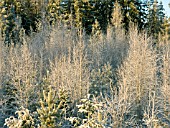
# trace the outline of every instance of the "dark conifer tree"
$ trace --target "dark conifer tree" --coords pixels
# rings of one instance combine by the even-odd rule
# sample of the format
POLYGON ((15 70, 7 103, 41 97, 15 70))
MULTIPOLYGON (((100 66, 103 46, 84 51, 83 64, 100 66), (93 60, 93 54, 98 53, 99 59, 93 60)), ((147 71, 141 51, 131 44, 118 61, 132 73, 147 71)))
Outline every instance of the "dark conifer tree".
POLYGON ((58 20, 59 22, 60 17, 60 13, 61 15, 60 10, 60 4, 61 0, 49 0, 46 8, 46 17, 48 21, 50 24, 55 24, 58 20))
POLYGON ((22 26, 25 30, 27 32, 25 33, 29 35, 32 30, 35 31, 36 31, 37 24, 41 19, 41 7, 40 9, 39 4, 41 3, 36 0, 19 0, 20 4, 21 4, 18 12, 17 13, 21 16, 22 22, 22 26))
POLYGON ((122 14, 124 18, 123 17, 123 22, 125 26, 125 29, 128 30, 128 27, 130 22, 134 22, 134 23, 138 24, 139 28, 142 29, 143 27, 143 25, 145 21, 145 3, 140 0, 118 0, 119 3, 122 7, 122 13, 124 14, 122 14))
POLYGON ((28 34, 29 35, 31 31, 32 30, 36 31, 36 27, 39 20, 40 22, 40 10, 38 2, 35 0, 5 0, 0 2, 0 17, 1 23, 2 35, 3 35, 5 40, 5 44, 11 45, 9 44, 13 43, 15 44, 23 42, 22 41, 21 38, 20 38, 22 34, 22 29, 25 29, 26 34, 28 34))
POLYGON ((159 31, 160 33, 162 28, 164 17, 165 19, 164 9, 162 3, 160 3, 159 5, 157 0, 150 0, 152 1, 148 2, 148 6, 147 9, 148 13, 147 18, 146 26, 145 26, 147 30, 149 35, 153 35, 154 39, 157 39, 158 37, 159 31))
POLYGON ((19 42, 19 31, 21 23, 19 15, 16 12, 18 3, 14 0, 5 0, 0 3, 0 14, 1 30, 2 34, 4 38, 4 43, 9 46, 12 42, 15 44, 18 42, 19 42))

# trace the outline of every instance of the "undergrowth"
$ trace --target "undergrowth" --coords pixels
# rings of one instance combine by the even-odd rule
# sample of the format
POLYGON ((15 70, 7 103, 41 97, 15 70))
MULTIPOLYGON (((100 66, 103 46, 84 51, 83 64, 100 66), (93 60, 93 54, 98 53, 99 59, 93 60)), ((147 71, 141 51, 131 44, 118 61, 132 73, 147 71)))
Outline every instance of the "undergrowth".
POLYGON ((120 26, 114 27, 110 25, 107 30, 107 34, 103 34, 98 28, 97 32, 90 36, 81 31, 77 32, 75 28, 68 29, 63 26, 48 27, 48 29, 43 29, 38 33, 32 33, 29 37, 23 36, 23 45, 6 47, 3 44, 3 39, 1 39, 0 56, 1 60, 0 67, 0 73, 1 77, 0 82, 0 127, 19 128, 56 128, 61 127, 65 128, 76 127, 83 128, 87 127, 96 128, 123 127, 163 127, 168 128, 170 125, 170 74, 170 46, 169 41, 161 40, 155 45, 151 37, 148 37, 146 33, 138 31, 137 27, 131 25, 129 32, 125 32, 120 26))

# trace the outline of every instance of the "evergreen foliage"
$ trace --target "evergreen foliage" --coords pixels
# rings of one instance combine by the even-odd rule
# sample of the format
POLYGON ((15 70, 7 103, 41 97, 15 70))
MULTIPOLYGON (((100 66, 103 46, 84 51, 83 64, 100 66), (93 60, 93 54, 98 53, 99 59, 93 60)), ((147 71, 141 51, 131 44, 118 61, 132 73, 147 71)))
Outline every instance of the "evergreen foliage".
POLYGON ((148 32, 149 35, 153 35, 153 36, 156 40, 158 37, 159 32, 161 32, 162 27, 164 18, 165 16, 164 11, 163 13, 164 9, 162 3, 158 4, 157 0, 153 0, 147 3, 147 12, 148 10, 147 19, 146 28, 148 32))
POLYGON ((111 93, 110 92, 109 88, 112 87, 112 83, 116 81, 113 81, 114 77, 113 73, 112 68, 108 63, 107 65, 105 65, 100 69, 97 70, 99 71, 92 71, 91 78, 91 84, 90 88, 89 93, 95 96, 95 97, 99 96, 103 96, 107 94, 107 95, 111 93))
POLYGON ((157 0, 146 1, 136 0, 104 0, 106 1, 100 0, 50 0, 48 1, 44 0, 40 1, 34 0, 5 0, 0 3, 1 17, 1 24, 2 32, 4 36, 6 44, 10 45, 12 43, 17 44, 17 42, 22 42, 21 36, 23 35, 23 28, 27 35, 29 35, 31 31, 38 31, 38 27, 41 24, 41 21, 51 25, 55 25, 59 22, 65 24, 68 28, 75 27, 78 29, 85 29, 87 34, 91 34, 92 30, 92 26, 96 20, 99 22, 102 32, 106 33, 108 25, 112 22, 112 18, 117 19, 111 14, 115 13, 117 4, 119 4, 121 9, 122 17, 122 22, 125 29, 128 30, 130 21, 137 24, 140 30, 147 29, 149 35, 153 35, 157 40, 160 31, 161 32, 163 21, 165 16, 163 7, 162 2, 158 3, 157 0))
POLYGON ((82 104, 77 105, 78 109, 79 114, 80 113, 83 113, 84 114, 84 118, 82 118, 82 121, 80 127, 92 127, 92 128, 96 127, 101 128, 103 127, 101 123, 101 116, 99 111, 98 110, 101 106, 102 108, 102 104, 100 103, 95 103, 95 100, 94 102, 91 98, 90 100, 90 95, 85 99, 81 99, 80 102, 82 104), (97 115, 98 118, 96 120, 94 114, 98 114, 97 115))
POLYGON ((21 26, 20 18, 15 11, 17 9, 16 2, 17 1, 11 0, 13 1, 9 0, 5 0, 7 1, 2 1, 0 4, 0 8, 1 14, 0 12, 1 22, 1 26, 0 26, 2 30, 2 32, 1 30, 3 37, 4 35, 4 42, 6 45, 10 45, 12 41, 15 45, 16 44, 21 41, 20 40, 19 38, 20 36, 20 24, 21 26))
POLYGON ((30 35, 31 31, 37 31, 37 25, 39 21, 40 23, 41 19, 41 13, 40 15, 41 11, 40 13, 41 9, 40 2, 39 2, 36 0, 22 0, 18 1, 18 5, 19 3, 20 5, 17 11, 15 12, 19 14, 17 15, 20 15, 21 19, 21 23, 22 21, 21 25, 24 29, 26 33, 26 34, 30 35))
POLYGON ((23 43, 22 42, 23 30, 29 35, 32 30, 36 31, 36 27, 39 20, 40 22, 40 8, 38 8, 39 4, 35 1, 25 0, 24 1, 20 0, 5 0, 0 2, 0 19, 1 23, 0 26, 2 30, 2 34, 4 37, 4 43, 8 45, 8 46, 13 43, 14 45, 23 43))
POLYGON ((132 22, 133 22, 139 25, 139 28, 142 29, 144 24, 144 22, 145 18, 144 20, 145 12, 143 10, 145 6, 143 5, 145 5, 142 1, 138 0, 122 0, 118 1, 120 4, 122 8, 123 21, 125 29, 128 30, 129 23, 132 22))
POLYGON ((44 128, 50 127, 53 128, 57 127, 56 126, 56 118, 55 114, 56 115, 58 110, 56 105, 55 104, 55 99, 54 95, 55 96, 52 91, 52 89, 51 87, 49 91, 47 95, 45 91, 43 91, 43 97, 44 99, 40 101, 40 103, 41 109, 37 109, 37 111, 40 116, 39 115, 39 119, 41 122, 41 126, 39 127, 44 128))
POLYGON ((116 1, 114 5, 114 8, 112 14, 111 24, 116 28, 121 28, 123 24, 123 18, 121 10, 122 10, 120 4, 116 1))
POLYGON ((47 5, 46 10, 47 13, 46 14, 47 20, 49 23, 55 25, 53 24, 57 23, 58 19, 59 21, 60 11, 60 4, 61 0, 49 0, 47 5))
POLYGON ((16 113, 18 116, 18 118, 13 117, 15 116, 10 116, 9 118, 5 119, 5 124, 3 124, 10 128, 35 128, 35 125, 34 120, 30 113, 28 109, 22 108, 20 109, 22 110, 16 111, 16 113))

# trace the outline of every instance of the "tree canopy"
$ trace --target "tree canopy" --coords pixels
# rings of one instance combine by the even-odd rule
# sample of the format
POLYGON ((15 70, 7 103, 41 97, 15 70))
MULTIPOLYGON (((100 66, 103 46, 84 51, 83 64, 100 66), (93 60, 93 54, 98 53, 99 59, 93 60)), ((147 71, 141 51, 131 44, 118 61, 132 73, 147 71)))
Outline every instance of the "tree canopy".
POLYGON ((168 17, 165 16, 163 5, 161 1, 159 4, 157 0, 144 1, 138 0, 40 0, 42 1, 36 0, 5 0, 0 2, 0 18, 1 24, 0 22, 1 31, 5 39, 5 43, 8 44, 14 43, 15 44, 21 40, 16 37, 20 37, 21 33, 23 29, 28 36, 32 31, 36 32, 38 27, 42 21, 50 25, 55 25, 59 22, 66 25, 84 29, 88 35, 92 32, 92 26, 97 19, 101 28, 102 32, 106 33, 107 26, 112 22, 114 7, 115 9, 116 1, 120 5, 121 9, 122 17, 122 21, 124 28, 128 31, 129 22, 133 22, 138 25, 139 30, 147 29, 149 35, 153 35, 157 39, 160 32, 164 29, 163 25, 164 23, 164 19, 168 17), (15 37, 17 32, 19 34, 15 37))

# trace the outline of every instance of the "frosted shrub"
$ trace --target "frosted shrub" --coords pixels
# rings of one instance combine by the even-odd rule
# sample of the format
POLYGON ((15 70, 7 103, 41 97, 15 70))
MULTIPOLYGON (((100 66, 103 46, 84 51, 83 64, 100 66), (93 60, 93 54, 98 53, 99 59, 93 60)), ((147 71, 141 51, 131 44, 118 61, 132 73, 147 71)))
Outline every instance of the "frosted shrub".
POLYGON ((34 120, 32 116, 30 114, 29 110, 22 107, 21 110, 17 111, 16 112, 17 116, 18 114, 18 118, 13 117, 15 116, 10 116, 9 118, 5 119, 5 124, 3 124, 10 128, 36 128, 34 127, 35 123, 34 125, 34 120))

